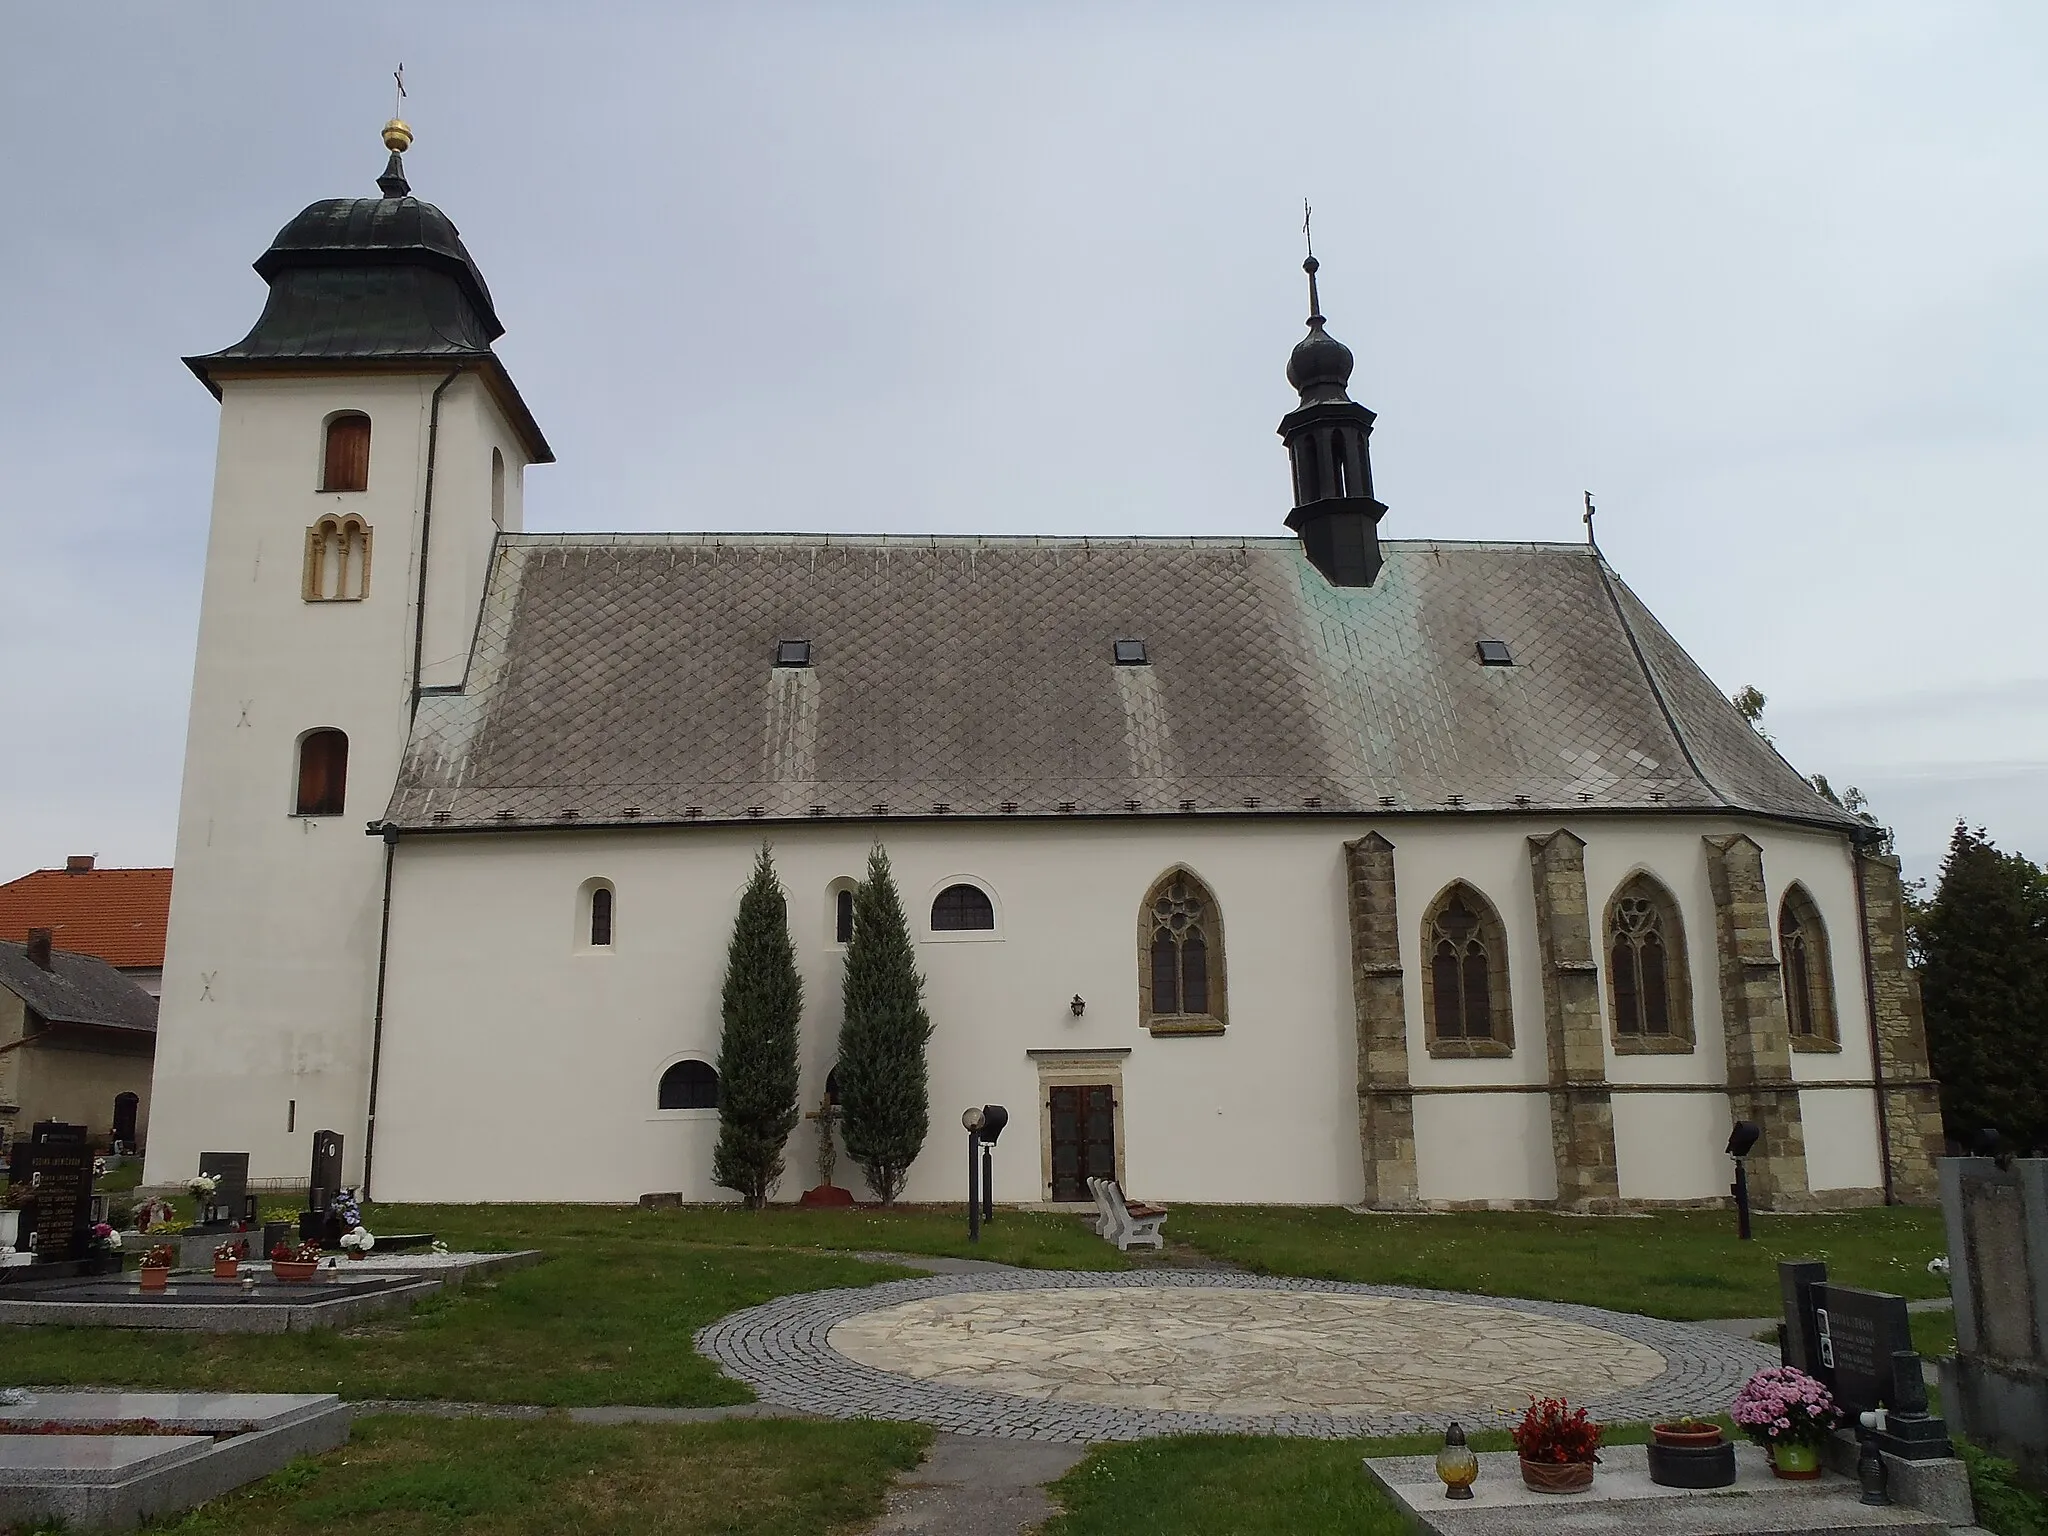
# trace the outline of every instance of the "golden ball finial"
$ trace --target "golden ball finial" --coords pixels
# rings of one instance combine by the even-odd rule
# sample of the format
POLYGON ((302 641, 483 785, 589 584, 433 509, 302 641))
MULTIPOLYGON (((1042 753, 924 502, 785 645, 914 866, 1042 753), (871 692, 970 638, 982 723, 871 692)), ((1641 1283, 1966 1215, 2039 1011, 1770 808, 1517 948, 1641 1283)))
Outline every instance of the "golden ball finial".
POLYGON ((393 153, 404 153, 413 142, 413 133, 408 124, 397 118, 392 118, 383 128, 382 133, 384 146, 393 153))

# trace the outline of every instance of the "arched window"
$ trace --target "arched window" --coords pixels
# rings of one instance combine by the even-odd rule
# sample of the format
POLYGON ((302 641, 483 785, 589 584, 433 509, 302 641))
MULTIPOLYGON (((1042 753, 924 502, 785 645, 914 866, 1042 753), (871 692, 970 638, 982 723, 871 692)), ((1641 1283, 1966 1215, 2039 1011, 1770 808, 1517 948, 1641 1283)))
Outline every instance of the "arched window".
POLYGON ((371 528, 360 516, 329 514, 318 519, 307 531, 303 597, 307 601, 359 601, 367 597, 370 569, 371 528))
POLYGON ((504 526, 506 468, 502 451, 494 447, 492 453, 490 491, 492 521, 501 530, 504 526))
POLYGON ((1179 867, 1162 877, 1147 895, 1139 918, 1141 1020, 1154 1034, 1220 1033, 1227 1022, 1221 913, 1209 889, 1188 870, 1179 867))
POLYGON ((1320 462, 1315 437, 1305 435, 1299 439, 1298 488, 1297 497, 1298 504, 1306 505, 1322 498, 1320 462))
POLYGON ((1838 1050, 1839 1036, 1833 1000, 1831 959, 1825 926, 1815 903, 1802 885, 1794 884, 1787 890, 1781 904, 1779 920, 1780 958, 1791 1041, 1795 1050, 1838 1050))
POLYGON ((852 943, 854 924, 854 893, 851 886, 843 886, 834 893, 833 905, 834 913, 834 942, 841 945, 852 943))
POLYGON ((590 943, 594 948, 611 946, 614 893, 609 887, 600 886, 592 891, 590 918, 590 943))
POLYGON ((825 1091, 827 1099, 836 1107, 841 1103, 841 1089, 838 1071, 836 1066, 829 1071, 825 1091))
POLYGON ((1608 1000, 1611 1026, 1616 1049, 1623 1052, 1689 1051, 1693 1046, 1690 982, 1683 926, 1677 903, 1665 887, 1645 873, 1632 875, 1616 892, 1607 909, 1608 1000))
POLYGON ((931 908, 930 926, 933 932, 991 931, 995 928, 995 913, 990 897, 978 887, 963 882, 946 887, 937 895, 931 908))
POLYGON ((336 729, 319 729, 306 734, 300 741, 297 774, 296 814, 307 816, 341 815, 344 810, 348 752, 348 741, 345 733, 336 729))
POLYGON ((326 426, 321 491, 326 492, 360 492, 367 490, 371 429, 370 417, 360 413, 343 413, 330 418, 326 426))
POLYGON ((1513 1051, 1513 1034, 1505 929, 1493 905, 1471 885, 1456 881, 1436 898, 1423 921, 1422 948, 1427 975, 1424 991, 1426 1038, 1432 1056, 1508 1055, 1513 1051))
POLYGON ((661 1076, 658 1091, 658 1106, 660 1110, 715 1109, 719 1106, 720 1090, 718 1074, 709 1063, 694 1058, 672 1064, 661 1076))
POLYGON ((1342 431, 1333 432, 1331 441, 1334 490, 1336 496, 1345 497, 1351 494, 1349 485, 1350 473, 1350 464, 1345 435, 1342 431))

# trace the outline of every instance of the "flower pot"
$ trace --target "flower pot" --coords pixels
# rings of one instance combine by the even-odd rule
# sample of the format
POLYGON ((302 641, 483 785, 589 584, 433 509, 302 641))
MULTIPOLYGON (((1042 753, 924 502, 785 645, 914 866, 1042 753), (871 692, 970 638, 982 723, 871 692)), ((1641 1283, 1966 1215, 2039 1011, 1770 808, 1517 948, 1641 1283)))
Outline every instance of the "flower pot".
POLYGON ((166 1290, 169 1271, 167 1267, 152 1267, 141 1268, 138 1272, 140 1290, 144 1292, 162 1292, 166 1290))
POLYGON ((348 1258, 352 1261, 361 1261, 367 1258, 367 1254, 363 1249, 351 1249, 348 1254, 348 1258))
POLYGON ((271 1260, 272 1277, 282 1282, 293 1283, 311 1282, 316 1277, 319 1265, 317 1260, 304 1261, 271 1260))
POLYGON ((1769 1449, 1774 1475, 1779 1478, 1790 1480, 1812 1480, 1821 1477, 1820 1450, 1817 1445, 1801 1442, 1774 1442, 1769 1449))
POLYGON ((1722 1441, 1722 1432, 1718 1425, 1697 1426, 1669 1424, 1657 1424, 1652 1426, 1653 1444, 1670 1448, 1705 1449, 1719 1445, 1722 1441))
POLYGON ((1669 1446, 1652 1442, 1645 1450, 1650 1481, 1660 1486, 1690 1489, 1711 1489, 1731 1486, 1737 1478, 1736 1447, 1725 1439, 1710 1446, 1669 1446))
POLYGON ((239 1260, 235 1258, 224 1259, 215 1257, 213 1271, 214 1278, 222 1280, 232 1280, 238 1277, 239 1260))
POLYGON ((1591 1486, 1594 1473, 1594 1462, 1551 1463, 1531 1461, 1523 1457, 1520 1464, 1525 1485, 1533 1491, 1562 1494, 1583 1491, 1591 1486))

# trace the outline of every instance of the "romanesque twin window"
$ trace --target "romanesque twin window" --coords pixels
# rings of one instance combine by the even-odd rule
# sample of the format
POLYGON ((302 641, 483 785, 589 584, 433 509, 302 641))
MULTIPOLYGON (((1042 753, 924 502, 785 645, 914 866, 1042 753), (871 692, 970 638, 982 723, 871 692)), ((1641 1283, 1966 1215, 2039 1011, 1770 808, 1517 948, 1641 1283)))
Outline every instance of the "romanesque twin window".
POLYGON ((1513 1051, 1513 1023, 1509 994, 1506 930, 1492 904, 1472 886, 1457 881, 1437 897, 1424 917, 1422 946, 1426 969, 1424 1000, 1426 1042, 1432 1057, 1507 1056, 1513 1051))
POLYGON ((1147 895, 1139 917, 1141 1021, 1154 1035, 1222 1033, 1227 1021, 1221 915, 1213 896, 1199 879, 1182 867, 1165 874, 1147 895))
MULTIPOLYGON (((365 519, 355 512, 336 511, 322 516, 307 530, 302 594, 305 602, 360 601, 367 597, 370 573, 371 528, 365 519)), ((367 491, 371 427, 369 417, 350 411, 330 418, 325 424, 320 487, 321 493, 353 493, 367 491)))

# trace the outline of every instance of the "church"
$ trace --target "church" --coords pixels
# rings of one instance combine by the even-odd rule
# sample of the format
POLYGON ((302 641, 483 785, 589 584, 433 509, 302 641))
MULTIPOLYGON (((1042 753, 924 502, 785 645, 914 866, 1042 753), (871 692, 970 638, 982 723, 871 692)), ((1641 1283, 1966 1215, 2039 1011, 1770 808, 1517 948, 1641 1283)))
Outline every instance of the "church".
MULTIPOLYGON (((521 514, 525 474, 554 455, 492 345, 504 326, 453 221, 409 189, 406 124, 392 122, 377 196, 313 202, 257 258, 269 299, 241 342, 186 361, 221 408, 157 1050, 147 1181, 182 1181, 205 1150, 248 1150, 254 1177, 303 1177, 317 1130, 343 1133, 348 1179, 381 1200, 629 1202, 651 1192, 712 1201, 721 981, 733 915, 758 847, 771 843, 805 987, 803 1105, 829 1091, 853 888, 877 842, 891 857, 926 985, 932 1130, 904 1198, 961 1199, 957 1113, 986 1102, 1011 1108, 994 1175, 1003 1201, 1079 1202, 1098 1175, 1147 1200, 1613 1212, 1724 1200, 1734 1123, 1761 1127, 1748 1175, 1759 1205, 1784 1211, 1931 1199, 1940 1132, 1894 861, 1759 737, 1593 545, 1385 538, 1369 460, 1374 413, 1347 395, 1353 355, 1326 330, 1310 258, 1308 332, 1290 354, 1269 536, 1164 538, 530 533, 521 514)), ((817 1120, 792 1136, 781 1200, 810 1183, 817 1120)))

